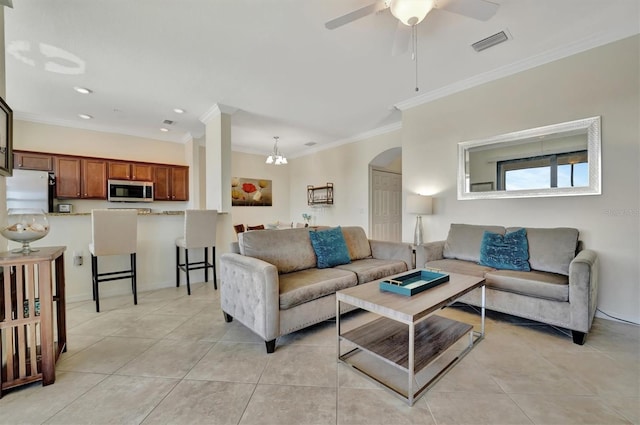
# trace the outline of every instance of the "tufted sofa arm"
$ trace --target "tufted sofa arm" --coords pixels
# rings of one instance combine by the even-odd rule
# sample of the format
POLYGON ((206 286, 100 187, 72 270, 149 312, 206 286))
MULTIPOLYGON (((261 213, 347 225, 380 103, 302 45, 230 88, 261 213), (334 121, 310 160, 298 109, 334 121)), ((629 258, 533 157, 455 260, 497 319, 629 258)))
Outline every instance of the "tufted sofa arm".
POLYGON ((597 300, 599 265, 598 257, 596 252, 588 249, 583 249, 571 262, 569 268, 569 302, 571 306, 571 320, 574 325, 573 329, 584 333, 588 332, 593 320, 595 313, 597 300), (584 306, 588 306, 587 310, 584 306))
POLYGON ((275 340, 279 333, 279 281, 278 272, 275 266, 259 259, 232 253, 225 253, 220 258, 220 266, 221 286, 220 290, 221 304, 225 317, 229 316, 236 319, 259 335, 266 341, 275 340))

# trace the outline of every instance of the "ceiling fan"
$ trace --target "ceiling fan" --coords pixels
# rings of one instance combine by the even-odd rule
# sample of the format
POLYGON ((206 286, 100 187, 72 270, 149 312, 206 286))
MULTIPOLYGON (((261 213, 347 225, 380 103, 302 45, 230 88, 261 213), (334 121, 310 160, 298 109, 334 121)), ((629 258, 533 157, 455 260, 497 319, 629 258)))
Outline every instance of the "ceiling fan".
POLYGON ((414 26, 421 22, 432 9, 442 9, 450 12, 480 20, 485 21, 494 16, 500 5, 490 1, 484 0, 378 0, 376 2, 331 20, 325 23, 326 28, 332 30, 369 15, 382 12, 388 9, 400 22, 407 26, 414 26))
POLYGON ((418 74, 417 49, 417 26, 433 8, 440 9, 479 20, 486 21, 496 14, 499 4, 486 0, 378 0, 376 2, 331 20, 324 24, 327 29, 332 30, 372 14, 382 13, 388 10, 398 21, 392 52, 394 56, 406 51, 411 37, 412 53, 412 58, 415 62, 416 72, 416 83, 415 92, 419 91, 417 78, 418 74))

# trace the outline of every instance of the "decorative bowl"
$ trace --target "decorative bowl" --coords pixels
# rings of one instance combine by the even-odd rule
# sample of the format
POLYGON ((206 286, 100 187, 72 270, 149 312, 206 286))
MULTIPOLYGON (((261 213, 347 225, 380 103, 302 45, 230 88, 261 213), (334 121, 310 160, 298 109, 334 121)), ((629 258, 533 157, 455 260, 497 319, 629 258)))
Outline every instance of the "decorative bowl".
POLYGON ((6 239, 23 244, 21 248, 13 252, 21 252, 25 254, 37 251, 31 248, 29 244, 46 236, 49 232, 49 225, 47 217, 43 210, 39 209, 9 209, 7 213, 5 224, 0 227, 0 232, 6 239))

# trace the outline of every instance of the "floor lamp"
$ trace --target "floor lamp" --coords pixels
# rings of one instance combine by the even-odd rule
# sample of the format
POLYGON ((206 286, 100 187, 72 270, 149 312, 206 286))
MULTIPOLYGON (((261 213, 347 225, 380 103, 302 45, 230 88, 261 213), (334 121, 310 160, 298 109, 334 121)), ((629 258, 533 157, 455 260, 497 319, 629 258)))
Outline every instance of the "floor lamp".
POLYGON ((432 198, 433 197, 415 194, 407 195, 406 206, 407 212, 413 214, 417 214, 414 236, 414 245, 418 246, 423 243, 423 236, 421 215, 428 215, 432 214, 432 198))

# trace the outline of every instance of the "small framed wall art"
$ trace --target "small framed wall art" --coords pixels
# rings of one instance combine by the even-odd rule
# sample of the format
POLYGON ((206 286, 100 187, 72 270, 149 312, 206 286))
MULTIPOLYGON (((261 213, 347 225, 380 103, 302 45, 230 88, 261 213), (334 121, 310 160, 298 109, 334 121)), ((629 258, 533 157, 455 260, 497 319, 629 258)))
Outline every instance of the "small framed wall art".
POLYGON ((267 179, 254 179, 248 178, 232 177, 231 182, 231 186, 232 206, 272 206, 272 181, 267 179))

